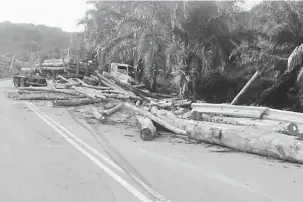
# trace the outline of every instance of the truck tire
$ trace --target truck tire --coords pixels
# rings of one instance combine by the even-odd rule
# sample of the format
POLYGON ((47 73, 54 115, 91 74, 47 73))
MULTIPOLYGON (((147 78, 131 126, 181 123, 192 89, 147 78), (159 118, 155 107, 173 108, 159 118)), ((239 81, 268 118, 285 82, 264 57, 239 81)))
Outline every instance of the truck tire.
POLYGON ((20 82, 19 78, 14 78, 13 82, 14 80, 14 85, 16 88, 20 87, 20 82))
POLYGON ((22 78, 20 80, 20 85, 21 87, 25 87, 25 80, 26 79, 22 78))

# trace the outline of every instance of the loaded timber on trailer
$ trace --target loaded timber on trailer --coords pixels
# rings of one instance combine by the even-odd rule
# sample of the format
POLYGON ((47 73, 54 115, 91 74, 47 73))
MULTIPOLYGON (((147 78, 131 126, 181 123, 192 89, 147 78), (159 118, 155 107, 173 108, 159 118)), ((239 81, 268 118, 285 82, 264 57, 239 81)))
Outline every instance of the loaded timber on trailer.
MULTIPOLYGON (((71 49, 67 49, 67 54, 63 57, 59 59, 53 59, 45 60, 41 65, 41 70, 50 73, 56 77, 56 75, 63 75, 67 77, 71 77, 82 78, 85 76, 90 76, 97 69, 98 65, 98 63, 94 54, 76 50, 71 49)), ((37 64, 36 67, 39 67, 39 64, 37 64)))

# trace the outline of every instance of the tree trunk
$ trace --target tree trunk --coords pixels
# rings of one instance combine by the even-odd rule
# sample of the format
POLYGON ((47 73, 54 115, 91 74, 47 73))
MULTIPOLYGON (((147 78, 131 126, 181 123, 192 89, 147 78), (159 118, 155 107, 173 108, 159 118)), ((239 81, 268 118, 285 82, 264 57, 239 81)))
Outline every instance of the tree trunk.
POLYGON ((70 98, 66 96, 62 97, 55 96, 39 95, 22 95, 20 96, 16 99, 21 100, 67 100, 70 98))
POLYGON ((238 130, 232 129, 228 129, 216 128, 208 125, 188 127, 187 130, 189 138, 195 140, 209 143, 223 146, 235 149, 239 151, 251 153, 256 154, 263 156, 276 158, 293 162, 303 163, 303 148, 300 146, 301 142, 297 140, 293 137, 284 135, 277 133, 271 132, 270 134, 267 130, 266 132, 254 129, 249 130, 239 129, 238 130))
POLYGON ((103 75, 102 75, 97 72, 96 73, 96 74, 101 81, 107 86, 121 93, 121 94, 125 94, 129 93, 127 92, 122 88, 118 85, 116 85, 116 84, 112 82, 107 78, 103 75))
POLYGON ((149 112, 132 105, 128 103, 125 103, 125 106, 130 109, 140 114, 149 118, 155 122, 161 125, 167 129, 177 134, 184 135, 186 135, 186 131, 184 130, 182 130, 161 119, 149 112))
POLYGON ((77 106, 93 104, 102 102, 105 100, 103 99, 95 99, 85 98, 83 99, 78 99, 62 100, 57 100, 53 101, 53 105, 56 106, 77 106))
POLYGON ((101 114, 101 120, 104 121, 105 121, 107 117, 114 113, 123 107, 123 103, 121 103, 117 105, 116 106, 110 109, 104 110, 101 114))
POLYGON ((18 90, 29 91, 41 91, 55 93, 65 93, 63 94, 78 96, 79 94, 79 93, 67 91, 56 89, 51 89, 39 87, 19 87, 18 90))
POLYGON ((299 126, 295 123, 286 123, 288 122, 280 123, 278 121, 266 120, 255 120, 243 118, 223 117, 215 117, 200 113, 200 115, 198 118, 196 113, 192 113, 196 117, 191 116, 195 120, 182 119, 177 117, 173 112, 165 110, 161 110, 157 109, 154 105, 150 110, 151 113, 175 126, 185 130, 188 125, 192 125, 205 124, 212 125, 217 127, 221 127, 232 129, 236 129, 241 126, 245 127, 256 128, 264 132, 264 131, 281 133, 293 136, 300 136, 299 131, 299 126))
POLYGON ((140 115, 136 115, 136 119, 137 119, 140 132, 140 136, 142 140, 146 141, 150 141, 155 137, 156 133, 156 128, 151 120, 147 117, 140 115))
POLYGON ((138 96, 145 100, 145 101, 150 102, 150 100, 145 97, 152 97, 149 94, 139 89, 135 88, 132 86, 128 84, 122 82, 117 79, 118 78, 113 77, 109 74, 105 72, 103 73, 107 78, 111 79, 116 82, 116 84, 123 88, 124 88, 131 91, 137 95, 138 96))
POLYGON ((269 127, 265 129, 241 126, 234 126, 225 124, 207 123, 200 121, 196 121, 184 120, 173 118, 174 115, 170 112, 163 110, 159 111, 158 112, 154 106, 150 111, 155 114, 163 120, 168 122, 173 125, 177 125, 181 128, 187 131, 188 137, 195 140, 223 146, 245 152, 252 153, 264 156, 268 156, 284 160, 293 161, 303 163, 303 147, 300 147, 300 142, 293 137, 274 132, 269 127))

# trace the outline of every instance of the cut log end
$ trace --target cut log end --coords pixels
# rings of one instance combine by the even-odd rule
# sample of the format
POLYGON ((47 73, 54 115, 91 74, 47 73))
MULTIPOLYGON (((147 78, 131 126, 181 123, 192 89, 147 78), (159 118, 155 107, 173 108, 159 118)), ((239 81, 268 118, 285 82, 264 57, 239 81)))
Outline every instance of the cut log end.
POLYGON ((154 136, 153 132, 152 130, 148 128, 145 128, 140 131, 140 135, 141 139, 145 141, 149 141, 153 140, 154 136))

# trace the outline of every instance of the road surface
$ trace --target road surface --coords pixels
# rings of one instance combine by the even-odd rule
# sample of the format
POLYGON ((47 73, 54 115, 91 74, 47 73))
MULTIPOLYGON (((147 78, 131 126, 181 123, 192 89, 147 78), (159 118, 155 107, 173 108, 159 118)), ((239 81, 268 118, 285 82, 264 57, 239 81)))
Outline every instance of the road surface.
POLYGON ((145 142, 141 141, 136 130, 125 126, 89 125, 83 120, 74 118, 70 112, 62 108, 56 108, 36 102, 31 103, 11 100, 6 97, 5 93, 14 90, 11 80, 1 80, 0 85, 0 121, 1 127, 0 138, 0 201, 7 202, 131 202, 141 201, 146 202, 152 201, 197 202, 207 201, 212 202, 262 202, 285 201, 298 202, 302 201, 301 191, 303 183, 303 168, 299 165, 291 164, 247 154, 231 152, 217 152, 218 148, 207 148, 203 145, 199 145, 170 142, 164 137, 151 142, 145 142))

